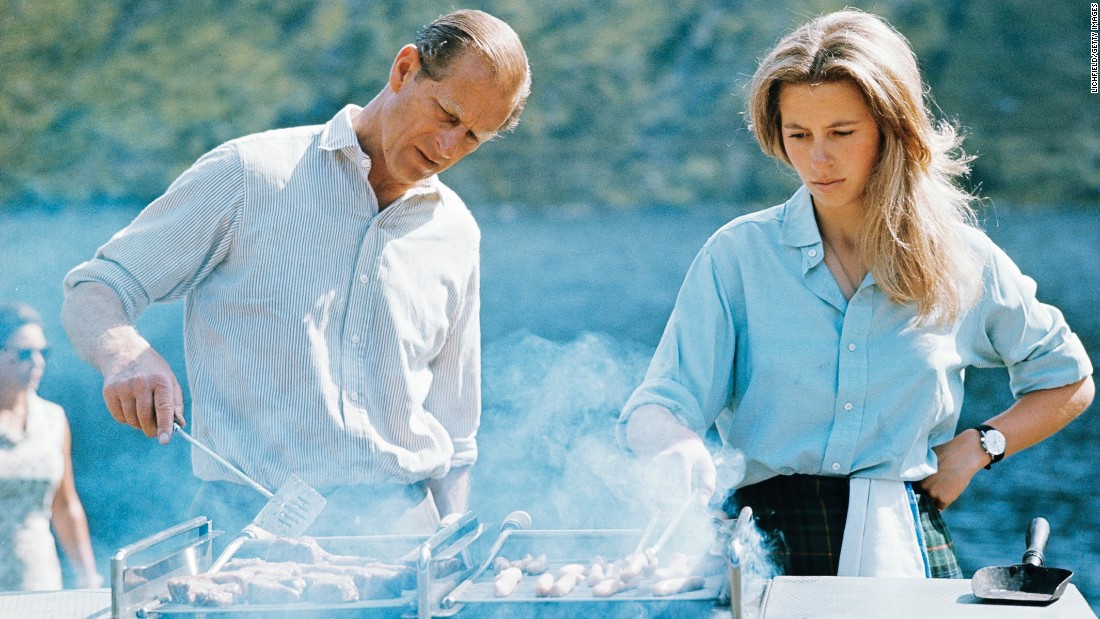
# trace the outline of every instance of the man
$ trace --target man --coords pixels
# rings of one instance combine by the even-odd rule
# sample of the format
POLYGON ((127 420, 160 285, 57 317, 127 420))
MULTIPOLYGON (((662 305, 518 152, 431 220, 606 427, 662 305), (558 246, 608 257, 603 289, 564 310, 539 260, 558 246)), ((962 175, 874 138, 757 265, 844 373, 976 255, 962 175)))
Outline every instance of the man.
MULTIPOLYGON (((193 405, 193 435, 272 491, 296 474, 327 496, 329 505, 310 531, 313 535, 429 531, 443 514, 465 511, 480 415, 479 230, 463 202, 435 176, 502 131, 514 128, 530 89, 529 67, 521 42, 509 25, 481 11, 459 11, 437 19, 395 56, 385 88, 363 108, 348 105, 325 125, 270 131, 227 142, 203 156, 130 224, 66 277, 62 321, 77 351, 104 374, 104 401, 115 419, 168 442, 174 420, 183 422, 181 387, 167 363, 134 328, 134 321, 151 302, 185 299, 184 343, 193 405)), ((193 450, 194 471, 203 482, 191 510, 236 531, 257 514, 266 501, 201 452, 193 450)))

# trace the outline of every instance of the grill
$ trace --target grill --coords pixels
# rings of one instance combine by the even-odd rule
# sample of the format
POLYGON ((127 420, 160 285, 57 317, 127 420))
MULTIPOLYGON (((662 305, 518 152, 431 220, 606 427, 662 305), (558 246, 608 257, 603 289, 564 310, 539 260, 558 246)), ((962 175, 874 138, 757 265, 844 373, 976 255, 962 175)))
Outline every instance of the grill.
MULTIPOLYGON (((208 518, 199 517, 153 535, 118 551, 111 560, 112 619, 155 617, 225 617, 229 619, 260 617, 385 617, 414 616, 421 619, 430 617, 440 598, 473 568, 467 547, 481 533, 481 526, 471 513, 442 525, 438 532, 430 536, 357 536, 316 538, 317 544, 326 551, 344 557, 381 560, 415 569, 415 587, 402 589, 396 596, 350 602, 326 603, 245 604, 220 607, 190 605, 172 601, 168 589, 168 579, 205 573, 211 565, 213 540, 216 535, 208 518)), ((272 541, 259 539, 246 542, 233 554, 234 560, 261 557, 272 541)))
POLYGON ((582 583, 564 597, 540 597, 535 593, 534 576, 524 576, 513 594, 498 598, 493 591, 496 575, 491 566, 500 557, 516 560, 528 555, 536 557, 546 554, 549 573, 556 573, 563 565, 574 564, 588 565, 596 555, 610 560, 632 552, 643 531, 638 530, 507 530, 502 531, 482 565, 442 599, 440 614, 455 614, 475 616, 572 617, 580 616, 623 617, 670 616, 681 617, 711 617, 723 597, 728 600, 726 563, 719 557, 704 558, 703 585, 699 590, 658 597, 651 592, 654 577, 642 577, 635 587, 604 598, 593 595, 591 587, 582 583))
MULTIPOLYGON (((392 598, 335 604, 298 603, 236 606, 221 608, 187 606, 170 601, 166 581, 175 576, 203 573, 211 563, 213 532, 210 520, 198 517, 121 549, 112 560, 111 590, 0 595, 0 616, 47 616, 99 619, 107 617, 106 595, 110 593, 110 616, 117 619, 196 617, 242 619, 255 617, 334 618, 404 618, 451 617, 475 619, 514 617, 558 618, 586 616, 619 617, 782 618, 796 616, 866 618, 886 616, 907 617, 1065 617, 1095 619, 1095 614, 1072 582, 1060 600, 1048 605, 1011 605, 983 603, 970 594, 970 580, 945 580, 779 576, 768 582, 762 596, 742 599, 739 585, 730 591, 729 583, 740 583, 740 569, 717 553, 703 559, 704 586, 699 590, 668 596, 653 596, 646 583, 608 598, 596 598, 585 584, 562 598, 537 597, 531 579, 525 578, 510 597, 494 596, 492 563, 499 557, 547 554, 550 571, 569 563, 588 563, 595 554, 612 558, 630 552, 642 533, 637 530, 527 530, 522 526, 504 527, 477 564, 469 559, 482 532, 482 526, 469 514, 445 524, 434 536, 321 537, 316 540, 331 553, 404 562, 416 571, 416 584, 392 598), (43 612, 23 612, 32 607, 43 612)), ((240 557, 263 555, 265 541, 254 540, 240 547, 240 557)))

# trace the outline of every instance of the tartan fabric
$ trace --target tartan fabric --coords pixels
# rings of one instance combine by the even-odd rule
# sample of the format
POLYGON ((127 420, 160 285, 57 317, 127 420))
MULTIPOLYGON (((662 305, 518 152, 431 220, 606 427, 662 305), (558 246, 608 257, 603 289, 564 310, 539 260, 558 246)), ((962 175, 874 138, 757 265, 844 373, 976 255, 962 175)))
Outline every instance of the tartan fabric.
MULTIPOLYGON (((799 475, 776 477, 739 489, 727 499, 723 509, 734 518, 742 506, 751 506, 758 527, 764 533, 771 561, 786 575, 825 576, 837 574, 849 499, 848 478, 799 475)), ((932 578, 963 578, 947 527, 931 499, 917 493, 921 524, 932 578)))
POLYGON ((927 556, 932 578, 963 578, 964 576, 955 552, 952 538, 944 520, 929 496, 918 493, 916 494, 927 556))

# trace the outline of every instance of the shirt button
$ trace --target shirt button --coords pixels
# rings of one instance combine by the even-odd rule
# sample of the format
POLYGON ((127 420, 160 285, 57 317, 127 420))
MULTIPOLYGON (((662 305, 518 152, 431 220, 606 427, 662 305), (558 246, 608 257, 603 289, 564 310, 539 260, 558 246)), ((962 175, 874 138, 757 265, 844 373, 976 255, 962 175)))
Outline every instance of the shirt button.
POLYGON ((365 274, 360 274, 359 279, 360 283, 366 284, 368 281, 368 276, 365 274))
POLYGON ((817 256, 817 251, 814 249, 810 249, 808 252, 808 256, 812 258, 817 256))
POLYGON ((833 471, 839 471, 841 466, 839 463, 834 462, 831 467, 833 471))
POLYGON ((847 412, 848 411, 852 410, 853 406, 852 403, 849 402, 844 404, 844 408, 847 412))
POLYGON ((855 351, 856 347, 857 346, 853 343, 849 343, 847 347, 849 351, 855 351))
POLYGON ((358 393, 353 391, 349 395, 350 399, 353 401, 357 401, 358 399, 358 393))
POLYGON ((357 344, 360 340, 360 338, 358 334, 353 334, 351 337, 351 342, 357 344))

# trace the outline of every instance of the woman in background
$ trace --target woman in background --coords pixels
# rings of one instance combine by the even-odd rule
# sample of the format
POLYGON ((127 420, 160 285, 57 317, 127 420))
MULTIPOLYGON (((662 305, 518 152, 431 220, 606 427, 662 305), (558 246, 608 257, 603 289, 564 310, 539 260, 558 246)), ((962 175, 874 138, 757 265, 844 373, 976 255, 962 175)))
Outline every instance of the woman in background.
POLYGON ((71 436, 64 409, 40 398, 36 392, 44 372, 47 343, 41 318, 32 308, 21 304, 0 305, 0 591, 58 590, 63 587, 62 572, 51 524, 70 563, 80 588, 98 588, 102 582, 96 568, 85 511, 75 489, 70 450, 71 436))
POLYGON ((787 203, 733 220, 710 238, 690 267, 646 377, 624 407, 619 426, 626 443, 640 457, 657 459, 655 470, 673 471, 673 484, 709 495, 715 486, 715 465, 701 437, 714 427, 726 445, 744 453, 745 474, 725 508, 750 505, 764 532, 781 531, 786 548, 781 561, 788 575, 962 577, 941 513, 983 469, 1052 435, 1080 414, 1093 400, 1092 364, 1058 310, 1035 299, 1035 285, 973 222, 972 197, 955 183, 969 168, 954 127, 933 120, 915 57, 906 40, 879 17, 850 9, 817 18, 782 39, 761 62, 749 91, 750 127, 763 151, 792 167, 803 184, 787 203), (983 424, 957 432, 966 367, 1007 367, 1015 404, 983 424))

